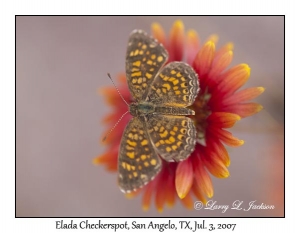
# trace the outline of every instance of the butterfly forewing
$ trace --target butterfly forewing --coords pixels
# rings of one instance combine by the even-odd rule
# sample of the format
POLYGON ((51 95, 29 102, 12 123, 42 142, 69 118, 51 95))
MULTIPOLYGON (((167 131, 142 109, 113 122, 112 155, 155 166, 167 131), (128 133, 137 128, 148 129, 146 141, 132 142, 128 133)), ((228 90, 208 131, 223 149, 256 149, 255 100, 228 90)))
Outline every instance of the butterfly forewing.
POLYGON ((131 33, 128 44, 126 55, 126 76, 129 89, 133 97, 136 101, 144 100, 151 85, 156 75, 160 69, 168 59, 168 54, 164 47, 156 40, 148 35, 143 31, 139 30, 136 30, 131 33))

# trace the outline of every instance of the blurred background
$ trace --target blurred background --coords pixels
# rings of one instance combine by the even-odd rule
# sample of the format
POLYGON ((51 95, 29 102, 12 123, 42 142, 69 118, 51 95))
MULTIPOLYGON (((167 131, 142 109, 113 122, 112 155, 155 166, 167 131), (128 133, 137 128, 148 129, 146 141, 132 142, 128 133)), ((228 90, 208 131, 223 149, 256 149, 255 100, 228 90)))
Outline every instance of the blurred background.
POLYGON ((128 217, 141 216, 189 216, 193 217, 218 216, 239 216, 243 217, 256 216, 284 216, 284 51, 284 16, 274 16, 156 17, 35 17, 17 16, 16 21, 16 71, 17 85, 16 112, 17 116, 16 175, 16 217, 89 217, 124 216, 128 217), (125 54, 128 37, 132 29, 142 29, 150 33, 151 22, 159 22, 168 32, 176 19, 182 19, 186 29, 195 29, 203 41, 213 34, 219 34, 218 48, 230 41, 235 45, 232 66, 241 63, 247 63, 251 68, 251 76, 245 87, 262 86, 266 88, 265 93, 254 101, 263 105, 264 109, 258 114, 238 122, 231 131, 237 137, 246 141, 240 148, 228 148, 231 158, 230 177, 224 180, 212 178, 214 189, 213 200, 220 204, 230 205, 236 200, 241 200, 245 203, 252 201, 276 206, 274 210, 259 210, 243 211, 229 210, 224 213, 220 211, 188 210, 179 202, 171 209, 166 208, 163 213, 158 213, 153 205, 147 213, 141 209, 141 196, 129 200, 120 192, 116 182, 117 174, 108 172, 101 166, 93 166, 92 160, 107 149, 98 143, 106 127, 100 124, 100 120, 112 110, 97 93, 99 87, 112 85, 106 74, 108 71, 114 77, 125 69, 125 54))

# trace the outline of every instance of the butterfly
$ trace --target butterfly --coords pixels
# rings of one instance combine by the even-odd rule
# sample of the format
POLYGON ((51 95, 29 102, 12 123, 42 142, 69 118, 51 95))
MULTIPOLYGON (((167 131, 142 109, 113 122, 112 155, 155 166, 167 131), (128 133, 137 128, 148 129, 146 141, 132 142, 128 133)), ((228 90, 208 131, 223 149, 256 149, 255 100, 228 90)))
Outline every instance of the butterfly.
POLYGON ((192 120, 185 115, 195 115, 194 111, 186 107, 192 105, 199 91, 199 87, 198 76, 191 66, 183 62, 172 62, 164 66, 168 59, 168 52, 157 40, 148 35, 143 30, 134 30, 130 35, 127 48, 126 57, 126 77, 128 86, 134 102, 129 105, 129 112, 133 117, 127 125, 123 133, 120 145, 118 157, 118 170, 119 172, 118 181, 121 191, 126 192, 131 192, 145 185, 156 177, 162 168, 162 159, 169 162, 186 160, 193 151, 196 143, 196 129, 192 120))

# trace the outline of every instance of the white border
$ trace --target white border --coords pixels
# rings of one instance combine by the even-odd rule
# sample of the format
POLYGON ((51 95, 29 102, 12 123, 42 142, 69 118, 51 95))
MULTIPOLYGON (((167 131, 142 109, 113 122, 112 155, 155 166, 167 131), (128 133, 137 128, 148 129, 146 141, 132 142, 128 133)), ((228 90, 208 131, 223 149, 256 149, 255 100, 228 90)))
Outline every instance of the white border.
MULTIPOLYGON (((14 169, 15 145, 14 138, 15 116, 14 110, 15 100, 14 96, 15 46, 15 14, 154 14, 229 14, 286 14, 286 141, 286 219, 206 219, 211 223, 238 223, 235 232, 281 232, 285 231, 296 232, 298 222, 296 218, 299 207, 298 199, 299 195, 295 188, 299 183, 298 177, 299 161, 298 135, 299 129, 299 99, 296 95, 299 91, 300 86, 298 69, 299 65, 299 23, 299 10, 294 1, 259 1, 255 0, 249 1, 199 1, 162 1, 154 0, 146 2, 128 0, 124 1, 103 1, 99 0, 85 1, 72 0, 66 1, 59 0, 45 1, 7 1, 1 3, 1 47, 0 51, 1 61, 1 83, 0 87, 1 115, 1 151, 2 159, 0 173, 2 187, 1 192, 1 227, 4 232, 55 232, 55 219, 15 219, 15 195, 14 190, 15 180, 14 169)), ((127 219, 104 219, 105 222, 123 222, 127 219)), ((166 219, 153 219, 158 223, 166 222, 166 219)), ((137 219, 142 222, 150 221, 147 219, 137 219)))

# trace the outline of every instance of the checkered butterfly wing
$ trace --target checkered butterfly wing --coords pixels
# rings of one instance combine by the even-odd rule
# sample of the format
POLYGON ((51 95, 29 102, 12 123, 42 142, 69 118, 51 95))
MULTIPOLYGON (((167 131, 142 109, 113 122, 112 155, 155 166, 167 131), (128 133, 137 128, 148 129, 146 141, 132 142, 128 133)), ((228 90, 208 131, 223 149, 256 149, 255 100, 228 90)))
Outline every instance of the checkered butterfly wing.
POLYGON ((148 96, 149 101, 153 102, 157 105, 184 107, 192 105, 199 92, 199 87, 198 76, 191 66, 183 62, 172 62, 165 66, 160 72, 155 79, 151 86, 148 96))
POLYGON ((155 77, 160 69, 168 59, 168 53, 162 45, 155 39, 147 35, 144 31, 140 30, 134 30, 131 34, 129 39, 128 44, 126 55, 126 76, 129 89, 135 101, 145 100, 150 87, 155 77))
POLYGON ((178 111, 176 111, 176 107, 183 107, 190 106, 198 95, 199 89, 198 77, 192 67, 185 63, 181 62, 172 62, 164 67, 157 76, 151 86, 148 96, 148 100, 160 108, 169 107, 174 107, 173 115, 159 115, 160 111, 153 117, 148 120, 147 125, 150 137, 157 151, 161 157, 168 161, 179 161, 184 160, 191 154, 195 147, 196 141, 196 129, 193 121, 189 118, 184 116, 178 111))
POLYGON ((145 131, 144 122, 144 118, 134 117, 128 124, 125 129, 123 133, 121 144, 119 150, 118 164, 119 176, 119 185, 120 189, 124 192, 130 192, 135 190, 143 186, 153 179, 160 170, 162 165, 161 160, 154 149, 148 137, 148 133, 145 131))
POLYGON ((184 116, 157 115, 149 119, 147 123, 148 131, 153 144, 158 153, 164 160, 169 161, 181 161, 186 159, 193 151, 195 147, 196 141, 196 129, 192 119, 184 116))

